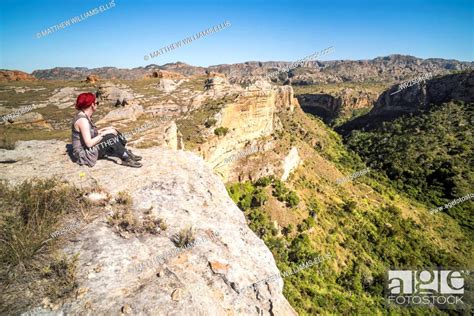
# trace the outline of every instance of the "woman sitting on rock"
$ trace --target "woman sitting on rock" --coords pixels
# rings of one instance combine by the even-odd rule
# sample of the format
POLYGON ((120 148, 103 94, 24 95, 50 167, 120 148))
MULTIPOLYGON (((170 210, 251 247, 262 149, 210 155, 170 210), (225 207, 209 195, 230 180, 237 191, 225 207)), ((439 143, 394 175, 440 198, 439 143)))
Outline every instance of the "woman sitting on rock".
POLYGON ((97 109, 98 103, 94 94, 90 93, 82 93, 77 97, 76 106, 77 112, 72 122, 72 139, 73 155, 79 165, 87 165, 92 168, 98 159, 104 158, 108 156, 114 156, 119 157, 122 161, 122 165, 126 166, 139 168, 143 165, 138 162, 141 158, 125 148, 126 140, 115 128, 108 127, 98 130, 91 120, 92 115, 97 109))

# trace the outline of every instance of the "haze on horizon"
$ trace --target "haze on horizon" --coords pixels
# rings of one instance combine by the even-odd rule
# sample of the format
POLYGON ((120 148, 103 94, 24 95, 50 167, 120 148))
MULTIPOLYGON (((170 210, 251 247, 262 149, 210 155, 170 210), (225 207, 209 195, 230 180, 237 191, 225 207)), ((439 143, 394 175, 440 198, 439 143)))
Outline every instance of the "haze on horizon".
POLYGON ((80 1, 73 0, 66 3, 56 0, 39 1, 25 0, 3 0, 0 4, 0 68, 27 71, 59 67, 82 67, 93 68, 111 66, 121 68, 132 68, 154 64, 160 65, 179 61, 198 66, 238 63, 248 61, 294 61, 330 46, 335 46, 335 53, 321 56, 320 60, 368 59, 395 54, 409 55, 421 58, 437 58, 473 61, 473 26, 474 5, 473 1, 430 1, 426 0, 408 1, 385 1, 365 0, 356 2, 347 0, 325 1, 299 1, 295 3, 289 0, 267 1, 260 0, 224 1, 212 0, 205 3, 196 3, 189 0, 181 0, 174 3, 144 0, 138 1, 114 0, 115 6, 105 11, 38 39, 35 34, 111 1, 105 0, 80 1), (231 26, 218 32, 199 38, 188 44, 147 61, 143 60, 145 55, 214 26, 228 20, 231 26))

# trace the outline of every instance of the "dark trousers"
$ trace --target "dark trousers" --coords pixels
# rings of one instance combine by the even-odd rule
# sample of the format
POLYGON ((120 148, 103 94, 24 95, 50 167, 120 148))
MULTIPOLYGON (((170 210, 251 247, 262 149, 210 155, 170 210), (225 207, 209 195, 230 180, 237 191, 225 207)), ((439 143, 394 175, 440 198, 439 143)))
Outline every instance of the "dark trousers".
POLYGON ((118 135, 110 134, 106 134, 100 142, 96 145, 98 149, 99 154, 99 158, 103 158, 105 156, 113 156, 123 158, 125 152, 127 152, 125 147, 126 143, 126 140, 120 132, 118 135))

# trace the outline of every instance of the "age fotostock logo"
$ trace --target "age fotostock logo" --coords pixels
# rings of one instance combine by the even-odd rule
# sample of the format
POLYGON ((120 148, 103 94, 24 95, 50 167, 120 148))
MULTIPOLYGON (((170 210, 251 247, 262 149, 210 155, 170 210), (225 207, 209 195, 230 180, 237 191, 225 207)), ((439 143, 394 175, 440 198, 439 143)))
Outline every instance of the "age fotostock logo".
POLYGON ((399 305, 435 305, 440 308, 461 307, 466 303, 463 300, 465 288, 465 276, 469 276, 469 271, 455 270, 425 270, 421 271, 415 270, 389 270, 387 284, 387 298, 389 302, 399 305))

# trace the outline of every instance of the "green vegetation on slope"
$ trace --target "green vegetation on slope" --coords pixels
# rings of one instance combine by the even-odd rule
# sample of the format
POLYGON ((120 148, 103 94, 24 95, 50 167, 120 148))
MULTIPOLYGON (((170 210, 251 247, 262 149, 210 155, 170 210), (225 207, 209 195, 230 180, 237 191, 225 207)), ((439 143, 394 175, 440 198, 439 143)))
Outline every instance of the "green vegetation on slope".
POLYGON ((433 266, 464 269, 469 266, 472 249, 472 242, 456 221, 448 217, 439 218, 428 214, 426 207, 399 194, 385 175, 375 170, 344 185, 337 185, 335 180, 367 167, 355 153, 345 149, 339 136, 329 129, 319 119, 309 118, 297 108, 293 116, 281 117, 284 129, 278 133, 278 141, 288 148, 296 146, 305 163, 279 189, 280 183, 270 177, 251 182, 227 184, 229 195, 243 211, 252 230, 261 237, 272 252, 281 272, 288 271, 310 260, 329 255, 330 259, 284 278, 284 295, 301 316, 332 313, 367 315, 393 314, 442 315, 447 313, 439 309, 419 308, 404 309, 386 305, 384 294, 386 272, 391 269, 425 269, 433 266), (291 190, 300 202, 294 207, 278 200, 279 193, 291 190))
MULTIPOLYGON (((432 208, 444 205, 453 200, 467 195, 473 192, 474 175, 472 170, 473 164, 473 145, 472 124, 474 120, 474 109, 472 104, 465 104, 461 102, 453 102, 433 108, 429 113, 417 116, 408 116, 402 117, 392 122, 385 122, 381 129, 368 132, 360 131, 355 131, 346 139, 349 147, 360 154, 371 166, 385 173, 395 187, 400 191, 432 208)), ((472 201, 466 201, 444 211, 450 216, 456 219, 469 233, 473 233, 473 206, 472 201)))
MULTIPOLYGON (((244 212, 252 230, 263 239, 272 252, 281 271, 289 271, 309 261, 325 255, 337 256, 337 248, 341 247, 351 252, 353 257, 343 269, 339 269, 329 262, 323 262, 285 278, 284 295, 301 315, 311 315, 333 311, 340 313, 375 314, 386 308, 383 297, 384 285, 384 277, 387 269, 391 268, 445 266, 443 267, 463 266, 462 259, 438 248, 425 233, 422 226, 411 219, 403 219, 398 208, 391 205, 372 211, 365 211, 353 201, 333 206, 315 221, 312 215, 313 210, 308 209, 307 218, 298 225, 298 231, 293 234, 293 229, 291 224, 284 228, 281 235, 273 224, 268 214, 261 209, 258 202, 261 189, 256 183, 245 182, 228 185, 229 194, 244 212), (337 228, 330 229, 325 236, 313 236, 310 229, 317 225, 323 225, 323 222, 333 221, 337 224, 337 228), (334 234, 336 229, 343 229, 343 240, 334 234), (323 243, 327 251, 318 250, 316 244, 323 243)), ((419 309, 420 314, 429 314, 428 310, 419 309)))

